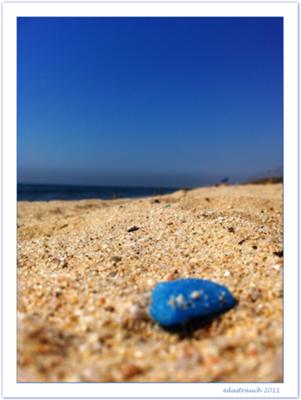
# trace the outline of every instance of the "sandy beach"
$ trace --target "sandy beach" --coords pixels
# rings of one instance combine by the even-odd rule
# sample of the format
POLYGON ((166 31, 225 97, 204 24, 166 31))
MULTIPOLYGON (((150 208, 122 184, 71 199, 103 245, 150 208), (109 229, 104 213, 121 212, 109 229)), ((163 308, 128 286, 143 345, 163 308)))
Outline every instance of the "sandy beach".
POLYGON ((166 382, 282 382, 282 278, 283 258, 282 235, 282 183, 256 185, 222 186, 179 191, 172 194, 141 199, 32 202, 18 202, 18 380, 24 382, 117 382, 121 381, 166 382), (185 277, 205 278, 226 285, 238 300, 237 306, 226 313, 197 327, 190 326, 174 332, 165 331, 148 316, 148 308, 151 290, 157 283, 185 277))

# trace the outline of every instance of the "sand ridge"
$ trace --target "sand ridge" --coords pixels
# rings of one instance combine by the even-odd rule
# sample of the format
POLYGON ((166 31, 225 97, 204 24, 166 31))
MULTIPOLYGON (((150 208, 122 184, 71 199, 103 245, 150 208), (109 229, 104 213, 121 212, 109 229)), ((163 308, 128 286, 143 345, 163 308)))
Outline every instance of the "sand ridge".
POLYGON ((164 382, 269 382, 282 380, 282 274, 283 262, 282 231, 282 184, 219 186, 176 192, 172 194, 141 199, 26 202, 18 202, 18 381, 112 382, 125 381, 164 382), (239 301, 235 308, 207 323, 173 332, 164 331, 148 315, 149 295, 156 283, 184 277, 193 277, 209 279, 227 286, 239 301))

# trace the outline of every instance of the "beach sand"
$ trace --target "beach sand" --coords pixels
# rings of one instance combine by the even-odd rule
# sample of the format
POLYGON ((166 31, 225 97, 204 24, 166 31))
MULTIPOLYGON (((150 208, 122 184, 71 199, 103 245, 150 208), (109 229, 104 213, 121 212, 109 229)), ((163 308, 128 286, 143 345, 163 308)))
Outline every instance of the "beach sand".
POLYGON ((108 382, 129 381, 152 382, 282 382, 282 270, 283 266, 282 229, 282 184, 261 185, 219 186, 176 192, 172 194, 141 199, 32 202, 18 202, 18 381, 108 382), (239 301, 236 307, 211 321, 172 332, 164 330, 147 315, 151 289, 159 282, 184 277, 194 277, 208 279, 226 285, 239 301))

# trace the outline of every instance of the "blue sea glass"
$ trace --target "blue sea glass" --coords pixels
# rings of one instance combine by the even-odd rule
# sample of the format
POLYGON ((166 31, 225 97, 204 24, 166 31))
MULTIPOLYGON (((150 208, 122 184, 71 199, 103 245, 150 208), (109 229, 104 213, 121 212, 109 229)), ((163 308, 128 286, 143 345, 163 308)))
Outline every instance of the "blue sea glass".
POLYGON ((229 290, 225 286, 208 280, 198 279, 180 279, 178 280, 159 283, 152 291, 150 310, 150 314, 153 319, 161 325, 167 327, 186 323, 192 320, 197 319, 207 318, 214 315, 222 313, 230 309, 236 304, 236 300, 229 290))

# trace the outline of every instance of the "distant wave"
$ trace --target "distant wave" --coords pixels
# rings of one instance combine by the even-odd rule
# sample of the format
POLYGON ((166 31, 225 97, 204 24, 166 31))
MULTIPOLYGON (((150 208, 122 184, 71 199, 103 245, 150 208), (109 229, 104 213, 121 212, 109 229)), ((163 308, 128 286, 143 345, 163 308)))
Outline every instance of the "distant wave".
POLYGON ((151 196, 170 193, 178 189, 176 188, 144 187, 132 187, 110 186, 93 186, 71 185, 36 184, 29 184, 19 183, 17 186, 17 197, 18 201, 38 201, 61 200, 101 199, 128 198, 135 198, 151 196))

